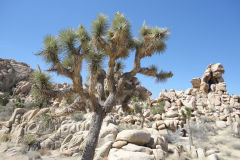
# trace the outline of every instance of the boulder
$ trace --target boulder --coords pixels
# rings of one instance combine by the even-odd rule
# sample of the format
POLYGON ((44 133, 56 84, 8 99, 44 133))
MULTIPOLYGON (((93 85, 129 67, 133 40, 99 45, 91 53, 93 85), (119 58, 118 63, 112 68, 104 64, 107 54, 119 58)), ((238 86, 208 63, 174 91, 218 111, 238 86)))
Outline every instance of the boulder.
POLYGON ((111 141, 108 142, 104 144, 104 145, 97 149, 96 148, 96 152, 94 160, 102 160, 107 157, 110 150, 112 146, 113 142, 111 141))
POLYGON ((215 154, 213 154, 209 156, 208 155, 207 160, 219 160, 218 156, 215 154))
POLYGON ((30 75, 33 71, 27 64, 21 62, 17 62, 13 60, 9 59, 4 59, 0 58, 0 91, 8 91, 15 85, 19 82, 23 80, 27 80, 28 79, 30 75))
POLYGON ((226 122, 224 121, 216 121, 216 126, 219 128, 226 128, 226 122))
POLYGON ((200 78, 193 78, 191 81, 193 89, 194 88, 200 88, 201 80, 200 78))
POLYGON ((226 92, 226 83, 222 82, 217 84, 216 85, 216 91, 221 91, 226 92))
POLYGON ((153 149, 153 154, 155 158, 155 160, 165 160, 167 155, 167 152, 164 151, 160 149, 153 149))
POLYGON ((165 116, 168 118, 171 118, 178 117, 178 112, 177 111, 169 110, 170 111, 166 112, 165 116))
POLYGON ((151 139, 151 135, 147 131, 141 130, 124 130, 119 133, 118 134, 116 140, 119 141, 127 141, 127 142, 136 144, 140 145, 144 145, 148 143, 149 143, 150 139, 151 139))
POLYGON ((125 141, 117 141, 113 143, 112 147, 115 148, 120 148, 126 145, 128 143, 125 141))
POLYGON ((118 149, 112 148, 109 153, 108 158, 108 160, 155 160, 154 156, 143 152, 133 152, 120 149, 118 149))

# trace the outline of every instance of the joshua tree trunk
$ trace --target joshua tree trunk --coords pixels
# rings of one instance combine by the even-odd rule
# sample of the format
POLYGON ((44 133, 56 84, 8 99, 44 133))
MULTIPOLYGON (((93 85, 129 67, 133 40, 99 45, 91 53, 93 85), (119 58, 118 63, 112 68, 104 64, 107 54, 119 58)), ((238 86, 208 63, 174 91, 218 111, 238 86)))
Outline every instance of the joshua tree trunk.
POLYGON ((190 127, 190 120, 187 120, 187 123, 189 131, 189 142, 190 146, 193 146, 192 131, 190 127))
POLYGON ((86 142, 85 146, 81 160, 93 160, 96 146, 97 146, 99 135, 102 124, 104 118, 104 114, 103 110, 101 106, 100 106, 96 109, 98 110, 94 112, 91 122, 89 131, 86 142))

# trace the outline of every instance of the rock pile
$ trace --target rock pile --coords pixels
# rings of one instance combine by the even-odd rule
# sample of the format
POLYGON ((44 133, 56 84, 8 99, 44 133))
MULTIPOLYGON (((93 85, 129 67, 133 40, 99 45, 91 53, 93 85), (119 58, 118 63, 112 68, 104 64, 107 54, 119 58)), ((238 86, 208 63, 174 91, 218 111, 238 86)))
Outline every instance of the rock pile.
MULTIPOLYGON (((183 91, 169 90, 171 91, 164 90, 160 93, 159 98, 143 109, 142 115, 125 113, 119 105, 116 105, 112 112, 105 117, 102 128, 100 132, 99 140, 95 156, 95 160, 100 160, 104 159, 113 160, 118 160, 122 159, 129 160, 165 160, 167 156, 171 153, 177 154, 179 156, 184 152, 188 153, 193 158, 203 159, 206 158, 211 159, 218 158, 218 151, 210 149, 205 149, 187 145, 171 147, 168 143, 169 139, 167 139, 169 132, 173 132, 179 129, 183 129, 186 122, 182 115, 182 111, 186 107, 191 107, 192 111, 190 121, 198 123, 202 115, 213 119, 216 127, 222 130, 231 124, 235 135, 240 135, 240 95, 229 95, 226 89, 226 85, 222 77, 224 70, 222 64, 212 64, 207 67, 202 78, 196 78, 191 80, 193 87, 183 91), (160 112, 156 113, 152 113, 152 108, 157 106, 160 102, 164 102, 160 112), (137 128, 120 128, 123 123, 132 126, 137 128), (140 129, 141 122, 144 122, 144 127, 140 129)), ((80 156, 85 145, 85 141, 90 125, 92 114, 88 113, 84 115, 85 120, 77 121, 70 116, 54 117, 55 113, 60 112, 66 103, 66 99, 62 98, 53 99, 53 104, 51 108, 33 109, 28 111, 23 108, 16 108, 8 122, 0 122, 0 137, 7 134, 11 135, 11 142, 16 143, 21 143, 24 139, 26 135, 34 135, 43 149, 58 150, 61 155, 76 157, 80 156)), ((32 84, 27 81, 20 81, 14 90, 14 94, 28 94, 32 84)), ((63 89, 72 87, 68 84, 56 84, 54 88, 63 89)), ((133 110, 135 105, 128 104, 133 110)), ((139 103, 146 106, 146 102, 139 103)), ((184 136, 189 135, 189 133, 185 133, 184 136)), ((10 60, 8 67, 12 63, 10 60)), ((144 93, 149 94, 146 90, 144 93)))
POLYGON ((222 92, 226 91, 226 84, 224 83, 224 79, 222 78, 222 74, 224 74, 224 69, 222 65, 223 64, 218 63, 216 64, 210 64, 205 71, 202 78, 193 78, 191 81, 193 88, 197 88, 200 89, 201 92, 208 93, 208 92, 217 90, 218 91, 222 91, 222 92))
POLYGON ((10 89, 19 82, 23 80, 27 80, 29 77, 29 76, 33 70, 26 64, 24 63, 17 62, 13 60, 9 59, 1 59, 0 57, 0 91, 9 91, 9 89, 10 89))

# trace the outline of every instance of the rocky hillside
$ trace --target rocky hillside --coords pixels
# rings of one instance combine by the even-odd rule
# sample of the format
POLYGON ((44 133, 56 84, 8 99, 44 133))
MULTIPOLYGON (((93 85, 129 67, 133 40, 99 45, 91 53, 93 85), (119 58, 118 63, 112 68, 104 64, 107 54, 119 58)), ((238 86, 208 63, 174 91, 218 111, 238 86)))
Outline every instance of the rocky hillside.
POLYGON ((28 80, 29 76, 33 70, 25 63, 19 62, 14 61, 16 60, 6 59, 1 59, 0 57, 0 91, 2 91, 2 92, 11 90, 17 83, 24 80, 28 80))
MULTIPOLYGON (((216 160, 220 159, 233 160, 240 159, 240 146, 239 142, 240 130, 240 95, 230 95, 226 89, 226 85, 222 77, 225 68, 220 64, 212 64, 207 67, 202 78, 195 78, 191 80, 193 88, 190 88, 185 91, 170 90, 170 91, 163 90, 160 94, 158 100, 140 101, 133 99, 130 105, 131 110, 128 112, 123 112, 121 107, 117 105, 111 113, 104 120, 95 156, 95 160, 154 160, 201 159, 216 160), (189 137, 193 138, 193 145, 189 145, 189 137), (187 110, 190 110, 190 117, 186 117, 187 110)), ((60 112, 66 110, 67 103, 71 103, 71 100, 64 98, 59 99, 52 99, 52 103, 51 107, 41 109, 37 108, 29 109, 24 107, 15 109, 8 121, 0 122, 0 152, 5 160, 14 158, 17 159, 79 159, 83 150, 86 137, 89 129, 92 113, 76 112, 69 116, 55 116, 60 112)), ((7 77, 15 76, 19 83, 14 90, 16 95, 22 93, 23 97, 26 101, 31 102, 31 95, 21 86, 29 86, 28 89, 32 87, 28 81, 21 81, 28 77, 31 70, 27 65, 22 64, 23 76, 17 75, 20 63, 4 60, 3 63, 14 71, 11 71, 0 68, 0 73, 4 73, 4 78, 0 79, 0 84, 9 84, 8 88, 14 85, 10 78, 6 81, 7 77)), ((69 88, 70 84, 58 84, 54 87, 61 88, 69 88)))

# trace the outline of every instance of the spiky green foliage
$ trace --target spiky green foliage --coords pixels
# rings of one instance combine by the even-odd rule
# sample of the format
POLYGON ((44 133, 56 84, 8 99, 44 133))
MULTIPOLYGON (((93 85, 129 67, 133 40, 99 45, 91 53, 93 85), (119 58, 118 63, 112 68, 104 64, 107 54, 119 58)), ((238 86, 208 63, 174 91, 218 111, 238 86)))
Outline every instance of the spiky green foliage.
POLYGON ((39 70, 38 70, 34 72, 33 72, 30 78, 31 82, 34 84, 31 90, 31 92, 35 100, 40 106, 40 108, 44 105, 46 105, 50 102, 48 101, 50 97, 45 93, 48 91, 49 91, 53 90, 53 86, 51 82, 50 81, 50 76, 45 73, 44 73, 39 70))
POLYGON ((74 63, 74 56, 72 55, 65 57, 62 63, 62 64, 65 68, 72 67, 74 63))
MULTIPOLYGON (((155 27, 151 27, 147 26, 144 24, 140 30, 139 33, 142 40, 145 44, 154 46, 154 48, 157 53, 161 53, 162 52, 166 49, 166 45, 164 39, 165 41, 168 37, 169 33, 168 29, 155 27)), ((151 53, 150 55, 147 56, 151 56, 151 53)))
POLYGON ((85 28, 81 25, 78 27, 77 36, 78 40, 81 44, 81 47, 83 51, 86 51, 87 50, 89 46, 88 43, 91 39, 90 35, 88 33, 85 28))
POLYGON ((78 122, 79 121, 83 121, 87 118, 85 118, 83 113, 81 112, 77 112, 75 113, 74 113, 71 115, 72 119, 78 122))
POLYGON ((97 18, 92 24, 92 34, 94 38, 98 38, 106 34, 108 28, 107 17, 103 14, 99 14, 97 18))
POLYGON ((124 71, 122 70, 126 67, 125 66, 121 61, 117 61, 115 64, 114 71, 117 72, 124 71))
POLYGON ((25 105, 24 104, 25 100, 20 97, 20 95, 17 95, 15 98, 14 106, 17 108, 24 108, 25 105))
POLYGON ((167 79, 172 77, 173 75, 173 73, 171 72, 160 71, 157 75, 156 77, 157 79, 156 78, 157 82, 163 82, 167 80, 167 79))
POLYGON ((111 29, 109 31, 109 36, 110 36, 109 38, 113 39, 117 37, 121 40, 129 40, 131 37, 130 27, 130 23, 123 14, 117 13, 116 13, 113 20, 112 21, 111 29))
POLYGON ((191 118, 192 108, 190 107, 186 107, 185 105, 185 107, 182 111, 181 109, 181 114, 184 119, 190 119, 191 118))
POLYGON ((71 28, 67 29, 65 29, 60 31, 58 37, 59 35, 59 41, 62 49, 69 55, 73 54, 77 54, 75 48, 76 43, 77 39, 77 34, 76 30, 75 30, 71 28))
POLYGON ((58 58, 59 50, 58 41, 55 37, 51 35, 47 35, 44 39, 43 44, 44 42, 44 47, 45 49, 43 53, 42 51, 42 54, 44 58, 47 63, 55 63, 59 60, 58 58))
POLYGON ((161 114, 165 112, 165 111, 164 107, 165 103, 166 102, 162 101, 160 102, 156 105, 155 105, 150 108, 150 112, 154 115, 157 114, 161 114))
POLYGON ((27 145, 31 145, 35 143, 36 141, 36 140, 35 136, 30 134, 25 134, 27 135, 24 135, 23 139, 23 143, 27 145))
POLYGON ((142 109, 144 109, 139 105, 141 104, 135 103, 134 106, 134 112, 137 113, 142 113, 142 109))
POLYGON ((89 52, 86 57, 87 62, 88 64, 88 68, 91 73, 94 72, 94 73, 99 72, 102 70, 103 66, 103 62, 105 57, 105 53, 101 51, 96 53, 94 52, 89 52))

